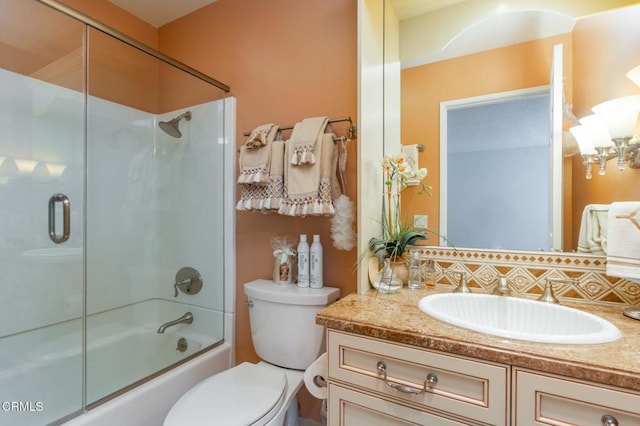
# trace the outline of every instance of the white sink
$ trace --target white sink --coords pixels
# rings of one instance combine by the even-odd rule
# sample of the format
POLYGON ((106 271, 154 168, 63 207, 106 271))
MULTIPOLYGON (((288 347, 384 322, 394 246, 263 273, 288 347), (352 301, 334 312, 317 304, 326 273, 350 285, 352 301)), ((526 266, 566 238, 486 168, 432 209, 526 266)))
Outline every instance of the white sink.
POLYGON ((615 341, 621 337, 620 331, 609 321, 589 313, 563 306, 537 301, 518 298, 483 294, 446 293, 427 296, 419 300, 419 308, 425 313, 447 323, 487 334, 513 339, 535 342, 567 344, 593 344, 615 341))

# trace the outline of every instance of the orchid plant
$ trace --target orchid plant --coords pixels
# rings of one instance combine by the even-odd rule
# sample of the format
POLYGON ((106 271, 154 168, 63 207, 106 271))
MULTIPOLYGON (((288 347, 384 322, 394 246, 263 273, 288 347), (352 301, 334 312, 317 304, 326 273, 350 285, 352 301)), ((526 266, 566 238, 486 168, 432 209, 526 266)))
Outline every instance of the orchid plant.
POLYGON ((369 240, 369 249, 376 254, 381 264, 386 256, 393 259, 401 258, 407 246, 412 245, 419 240, 424 240, 428 238, 425 233, 413 230, 411 226, 403 225, 400 220, 400 193, 409 186, 420 186, 418 194, 426 193, 431 196, 431 187, 423 182, 427 174, 427 168, 414 169, 408 162, 404 154, 383 156, 382 165, 384 178, 382 211, 381 216, 381 237, 369 240))

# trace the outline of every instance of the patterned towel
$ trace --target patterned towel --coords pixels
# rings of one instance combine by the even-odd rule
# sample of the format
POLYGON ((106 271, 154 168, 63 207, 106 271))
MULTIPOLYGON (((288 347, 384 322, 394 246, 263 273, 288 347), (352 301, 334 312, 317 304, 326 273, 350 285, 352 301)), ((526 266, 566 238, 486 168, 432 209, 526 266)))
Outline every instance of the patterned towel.
POLYGON ((319 145, 322 139, 321 137, 324 132, 328 122, 328 117, 305 118, 301 123, 297 123, 292 133, 291 138, 292 144, 289 158, 291 164, 296 166, 303 165, 314 164, 318 161, 316 152, 320 150, 319 145))
POLYGON ((284 141, 280 140, 275 140, 270 144, 271 154, 269 181, 265 184, 248 184, 242 186, 241 197, 236 206, 236 209, 242 211, 261 211, 267 213, 273 211, 278 211, 281 205, 284 193, 283 182, 284 158, 284 141))
POLYGON ((240 149, 239 165, 240 173, 238 180, 238 184, 266 184, 269 180, 271 153, 271 146, 279 127, 272 124, 265 124, 255 128, 251 133, 246 143, 240 149))
MULTIPOLYGON (((333 215, 335 211, 332 200, 332 175, 334 159, 334 134, 329 133, 319 135, 319 141, 316 145, 319 149, 315 149, 315 164, 296 165, 289 163, 284 169, 284 198, 279 210, 280 214, 291 216, 322 215, 333 215)), ((290 159, 296 148, 293 137, 296 132, 296 128, 301 123, 297 123, 292 134, 292 139, 286 142, 285 157, 290 159)))

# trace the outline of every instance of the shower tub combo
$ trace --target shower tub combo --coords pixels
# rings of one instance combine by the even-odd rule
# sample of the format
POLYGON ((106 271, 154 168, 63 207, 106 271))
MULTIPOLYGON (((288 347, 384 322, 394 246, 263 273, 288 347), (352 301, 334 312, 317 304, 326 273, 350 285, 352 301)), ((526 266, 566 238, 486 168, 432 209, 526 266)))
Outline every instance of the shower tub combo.
POLYGON ((17 26, 5 29, 6 40, 16 41, 7 49, 0 46, 4 61, 0 70, 0 118, 0 131, 6 136, 0 143, 0 191, 5 202, 0 207, 0 289, 3 295, 0 316, 0 424, 18 426, 51 424, 96 425, 119 424, 158 425, 177 398, 198 381, 233 364, 234 253, 233 234, 234 225, 235 99, 226 96, 229 87, 51 0, 7 0, 11 20, 16 22, 39 21, 43 27, 17 26), (19 41, 30 40, 29 47, 19 41))

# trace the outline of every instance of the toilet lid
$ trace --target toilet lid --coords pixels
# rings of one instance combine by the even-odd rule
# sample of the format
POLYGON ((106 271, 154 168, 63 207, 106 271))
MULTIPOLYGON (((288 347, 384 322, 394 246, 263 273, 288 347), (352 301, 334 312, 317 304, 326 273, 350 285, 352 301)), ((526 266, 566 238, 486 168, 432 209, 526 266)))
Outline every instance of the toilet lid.
POLYGON ((204 380, 185 393, 175 404, 165 419, 164 426, 178 426, 187 425, 191 426, 208 425, 261 425, 266 423, 282 406, 287 387, 287 380, 284 373, 265 368, 255 364, 243 363, 237 366, 219 373, 204 380))

